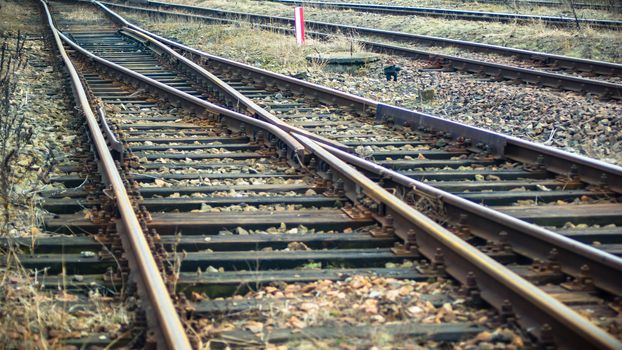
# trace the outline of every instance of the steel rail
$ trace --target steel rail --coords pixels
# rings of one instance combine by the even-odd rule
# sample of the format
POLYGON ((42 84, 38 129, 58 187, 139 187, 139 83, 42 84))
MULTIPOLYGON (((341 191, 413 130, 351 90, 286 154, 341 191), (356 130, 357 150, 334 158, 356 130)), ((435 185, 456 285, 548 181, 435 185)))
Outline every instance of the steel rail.
MULTIPOLYGON (((189 62, 189 64, 195 72, 207 75, 230 93, 235 98, 241 101, 255 112, 259 114, 266 112, 265 120, 284 128, 289 132, 295 131, 308 137, 310 133, 299 128, 293 127, 273 116, 240 93, 235 90, 218 78, 193 62, 189 62)), ((556 149, 549 147, 542 149, 538 147, 533 148, 534 144, 520 139, 508 137, 505 142, 506 148, 508 144, 536 151, 542 154, 549 154, 559 158, 574 160, 574 155, 570 158, 566 158, 569 154, 557 153, 556 149)), ((158 41, 171 45, 175 43, 152 33, 130 23, 120 17, 116 17, 121 19, 124 25, 133 28, 132 30, 141 34, 144 40, 151 39, 154 45, 158 45, 158 41)), ((342 150, 349 148, 337 142, 323 138, 316 139, 316 140, 342 150)), ((270 73, 270 75, 282 79, 291 83, 299 83, 296 79, 254 68, 261 73, 270 73)), ((241 68, 249 68, 239 63, 213 56, 209 59, 221 60, 229 64, 232 64, 241 68)), ((306 87, 313 88, 323 91, 327 88, 315 84, 304 82, 306 87)), ((485 130, 479 129, 465 135, 471 137, 476 132, 488 132, 485 130)), ((179 60, 190 61, 183 56, 173 52, 179 60)), ((373 104, 374 102, 366 99, 362 101, 366 104, 373 104)), ((185 47, 192 53, 196 54, 197 50, 185 47)), ((342 96, 356 98, 356 96, 347 94, 342 96)), ((484 137, 490 140, 491 134, 484 137)), ((430 119, 434 116, 424 116, 430 119)), ((523 161, 530 161, 530 159, 523 159, 523 161)), ((163 49, 165 47, 159 46, 163 49)))
MULTIPOLYGON (((615 348, 620 345, 615 339, 539 289, 512 273, 507 274, 505 268, 427 218, 378 186, 358 173, 338 162, 335 157, 326 152, 306 137, 299 135, 295 135, 300 141, 334 169, 340 169, 339 174, 347 177, 369 195, 389 208, 390 213, 402 223, 407 221, 419 227, 422 243, 418 238, 417 242, 426 256, 437 256, 439 248, 443 254, 449 274, 462 276, 461 282, 465 283, 470 271, 476 274, 476 281, 492 304, 501 309, 505 299, 510 300, 519 317, 519 322, 524 325, 532 323, 538 326, 545 324, 552 325, 556 339, 564 347, 582 346, 610 348, 615 348), (499 292, 500 285, 505 287, 499 292), (439 228, 445 231, 434 231, 439 228), (580 344, 576 341, 587 342, 580 344), (404 218, 401 222, 399 218, 404 218)), ((408 239, 408 233, 402 225, 396 225, 398 235, 404 239, 408 239)), ((538 334, 539 330, 533 332, 538 334)))
POLYGON ((350 104, 361 112, 375 111, 378 120, 389 120, 399 125, 407 124, 413 127, 428 127, 434 130, 450 133, 453 138, 463 137, 471 139, 474 144, 482 142, 490 152, 510 158, 528 164, 540 163, 549 171, 557 174, 577 176, 586 183, 597 185, 605 185, 618 193, 622 193, 622 168, 605 162, 589 158, 507 135, 445 119, 429 114, 386 105, 379 102, 276 73, 206 53, 152 33, 130 23, 100 2, 93 1, 98 5, 110 16, 122 20, 128 26, 154 38, 174 48, 195 56, 203 60, 215 62, 241 70, 247 74, 263 81, 269 80, 275 80, 288 90, 298 92, 317 97, 321 102, 332 103, 350 104))
POLYGON ((171 57, 172 61, 176 60, 177 64, 183 66, 182 68, 191 71, 195 76, 199 76, 207 80, 221 92, 234 101, 236 105, 242 104, 250 113, 271 124, 275 125, 288 132, 295 131, 317 141, 325 143, 329 143, 334 147, 344 150, 352 150, 347 146, 333 141, 299 128, 292 127, 248 98, 202 67, 183 56, 164 44, 136 29, 130 28, 129 23, 125 22, 127 28, 121 29, 120 33, 129 36, 149 47, 154 46, 171 57))
POLYGON ((55 46, 60 55, 65 69, 70 78, 75 99, 86 119, 106 180, 112 188, 121 221, 117 224, 123 237, 122 241, 130 244, 124 248, 132 263, 137 269, 137 282, 142 297, 146 299, 145 311, 156 318, 150 320, 155 322, 154 327, 159 330, 158 335, 159 347, 171 349, 192 349, 181 321, 177 313, 155 261, 132 205, 114 160, 107 146, 106 141, 100 129, 95 116, 88 102, 86 93, 81 83, 76 70, 64 49, 62 42, 46 3, 41 1, 41 5, 47 18, 47 22, 52 33, 55 46))
POLYGON ((467 125, 425 113, 378 103, 376 117, 380 120, 391 121, 399 125, 409 125, 413 127, 423 127, 450 133, 453 138, 464 137, 483 143, 483 147, 493 153, 526 164, 540 165, 546 170, 563 176, 578 177, 581 181, 594 185, 606 186, 615 192, 622 193, 622 167, 534 142, 476 127, 467 125))
POLYGON ((373 100, 319 85, 284 75, 223 58, 203 52, 176 42, 146 30, 128 21, 118 14, 108 8, 110 7, 133 8, 129 7, 107 2, 88 0, 101 8, 119 24, 138 31, 172 47, 182 49, 190 53, 199 54, 207 60, 212 60, 229 64, 235 67, 253 72, 258 72, 267 77, 282 82, 286 87, 299 88, 308 88, 304 91, 311 93, 315 97, 328 103, 342 103, 349 107, 362 106, 361 113, 372 111, 373 112, 377 103, 373 100))
MULTIPOLYGON (((604 81, 547 72, 531 69, 437 53, 389 44, 359 39, 354 40, 371 51, 383 53, 391 53, 409 57, 430 60, 453 69, 480 74, 485 74, 496 79, 519 81, 547 86, 552 88, 580 92, 593 93, 605 97, 617 99, 622 99, 622 85, 604 81)), ((310 21, 308 26, 320 30, 324 29, 331 32, 343 32, 362 33, 390 38, 397 38, 409 40, 411 36, 418 36, 413 34, 386 31, 382 30, 310 21)), ((109 6, 123 9, 163 15, 198 19, 212 21, 217 20, 209 17, 141 8, 110 3, 104 3, 109 6)), ((268 22, 277 22, 291 25, 294 21, 287 18, 240 13, 208 9, 229 17, 233 14, 251 21, 268 22)), ((621 72, 621 65, 601 62, 599 70, 608 70, 610 75, 612 71, 621 72), (610 68, 602 68, 603 64, 610 68)), ((592 64, 578 60, 573 65, 581 66, 586 70, 591 66, 593 72, 599 64, 592 64)), ((307 31, 308 35, 323 38, 330 37, 330 33, 307 31)), ((293 32, 293 29, 275 27, 263 24, 263 28, 285 32, 293 32)), ((166 4, 166 7, 185 8, 191 6, 173 5, 166 4)), ((231 20, 233 24, 238 20, 231 20)), ((532 56, 532 60, 538 57, 532 56)))
MULTIPOLYGON (((468 221, 480 230, 481 234, 493 240, 499 240, 498 232, 506 231, 514 248, 519 252, 531 257, 546 260, 553 248, 560 252, 560 258, 567 262, 564 267, 564 272, 578 277, 583 265, 589 266, 595 283, 598 287, 618 295, 622 295, 622 280, 610 278, 622 271, 622 263, 619 259, 592 247, 584 245, 546 229, 525 222, 445 192, 344 152, 338 152, 347 161, 386 179, 392 179, 408 189, 414 187, 441 200, 460 214, 469 213, 468 221)), ((377 116, 381 119, 393 118, 393 122, 400 124, 407 123, 412 126, 422 126, 444 131, 451 131, 455 137, 467 137, 479 142, 483 142, 497 149, 501 155, 527 163, 534 163, 542 155, 547 170, 566 175, 574 164, 583 180, 600 180, 603 172, 608 174, 610 187, 622 193, 622 168, 606 163, 575 155, 549 147, 505 135, 443 119, 430 115, 389 106, 365 99, 362 103, 376 107, 377 116)), ((187 53, 232 66, 256 74, 266 74, 289 84, 288 88, 296 84, 303 84, 306 89, 314 89, 328 93, 333 90, 328 90, 324 87, 205 53, 154 34, 130 23, 117 14, 101 5, 107 13, 123 23, 142 33, 187 53)), ((342 94, 341 98, 357 97, 349 94, 342 94)), ((337 148, 329 142, 323 144, 337 148)), ((351 101, 359 101, 359 97, 351 101)))
MULTIPOLYGON (((513 2, 519 7, 526 5, 546 7, 570 7, 568 3, 549 1, 540 1, 521 0, 513 2)), ((614 4, 609 5, 607 4, 585 3, 575 3, 573 0, 572 6, 577 9, 595 9, 600 10, 621 9, 622 6, 614 4)), ((460 0, 456 2, 466 3, 471 2, 503 5, 508 5, 507 0, 460 0)))
POLYGON ((615 83, 547 72, 531 69, 461 57, 443 54, 432 53, 428 51, 415 49, 394 45, 377 42, 359 40, 359 42, 371 51, 391 53, 409 57, 432 60, 447 68, 479 74, 485 74, 496 79, 520 81, 553 88, 578 92, 593 93, 603 97, 608 97, 620 100, 622 96, 622 85, 615 83))
POLYGON ((353 191, 362 191, 373 199, 387 207, 387 213, 393 217, 396 223, 395 227, 397 235, 406 241, 409 239, 408 229, 415 225, 418 249, 429 259, 434 262, 441 253, 446 271, 463 284, 467 284, 467 276, 474 274, 483 298, 500 311, 505 302, 509 301, 517 315, 517 322, 526 329, 533 330, 537 336, 541 336, 542 325, 547 324, 552 327, 556 345, 561 349, 620 349, 622 343, 559 301, 497 262, 384 189, 362 174, 343 162, 336 156, 313 141, 301 135, 294 134, 302 144, 311 149, 313 153, 350 180, 360 187, 353 191))
POLYGON ((467 214, 464 224, 469 226, 472 232, 492 241, 501 242, 500 232, 507 233, 508 244, 517 252, 533 259, 548 260, 553 249, 557 250, 562 271, 572 276, 580 276, 582 266, 588 266, 591 278, 596 286, 615 295, 622 295, 622 279, 611 276, 622 276, 622 259, 603 251, 538 226, 523 221, 439 189, 423 182, 412 179, 395 171, 381 166, 325 144, 321 145, 342 160, 379 178, 388 183, 389 187, 396 185, 402 188, 401 193, 412 191, 435 198, 442 202, 449 216, 458 217, 467 214))
POLYGON ((81 47, 62 34, 59 34, 61 38, 76 51, 90 59, 99 63, 107 68, 133 80, 139 83, 147 85, 153 89, 197 107, 207 110, 211 113, 223 116, 236 121, 240 123, 249 125, 267 132, 273 135, 286 145, 290 151, 296 155, 299 161, 303 161, 305 157, 305 149, 299 142, 286 132, 274 125, 227 109, 206 101, 174 88, 102 58, 81 47))
MULTIPOLYGON (((556 64, 562 68, 575 69, 580 71, 593 72, 597 74, 622 76, 622 64, 566 56, 489 44, 432 36, 401 32, 396 32, 372 28, 306 20, 307 29, 322 29, 339 32, 373 35, 391 39, 395 39, 459 47, 479 51, 483 50, 499 54, 520 57, 527 60, 533 60, 548 64, 556 64)), ((237 12, 218 9, 153 1, 147 1, 141 5, 185 10, 198 13, 213 14, 221 17, 226 16, 232 18, 246 18, 265 21, 269 23, 281 23, 293 26, 294 22, 291 18, 237 12)))
POLYGON ((622 21, 610 20, 577 18, 535 15, 528 15, 509 13, 488 12, 453 9, 385 5, 362 3, 328 2, 321 1, 279 0, 266 0, 266 1, 291 5, 298 5, 302 6, 309 5, 320 8, 331 8, 402 15, 416 15, 436 17, 447 17, 453 19, 484 21, 494 21, 506 23, 510 23, 514 22, 523 23, 542 22, 548 25, 561 26, 568 26, 589 25, 593 27, 612 29, 619 29, 622 25, 622 21))

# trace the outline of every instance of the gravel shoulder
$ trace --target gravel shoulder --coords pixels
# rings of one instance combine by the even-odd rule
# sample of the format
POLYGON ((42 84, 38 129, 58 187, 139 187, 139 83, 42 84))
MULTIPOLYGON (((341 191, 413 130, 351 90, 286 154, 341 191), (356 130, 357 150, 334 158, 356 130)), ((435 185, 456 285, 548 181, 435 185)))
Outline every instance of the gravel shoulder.
POLYGON ((63 174, 58 167, 83 151, 76 139, 76 123, 64 97, 65 91, 63 74, 55 68, 42 37, 42 28, 38 25, 37 8, 15 2, 8 2, 0 7, 1 18, 14 18, 2 23, 1 32, 12 53, 16 49, 18 34, 23 42, 22 64, 12 74, 11 81, 15 84, 10 93, 10 106, 8 110, 2 110, 2 120, 8 123, 2 128, 3 152, 7 154, 11 152, 15 154, 10 163, 3 168, 3 176, 6 176, 10 205, 2 210, 10 219, 1 236, 26 237, 46 234, 39 229, 43 212, 38 206, 41 202, 40 192, 65 189, 61 183, 48 183, 49 177, 63 174), (7 13, 17 13, 17 17, 11 17, 7 13))
POLYGON ((309 54, 320 52, 325 53, 350 47, 347 41, 326 43, 308 39, 306 47, 295 47, 294 39, 278 34, 254 29, 249 26, 230 26, 170 21, 146 22, 129 13, 123 13, 128 19, 166 36, 175 38, 189 45, 211 53, 310 81, 391 104, 422 111, 467 124, 477 126, 542 143, 616 164, 622 164, 622 103, 613 101, 601 101, 591 97, 532 86, 496 82, 467 74, 428 70, 429 63, 395 57, 381 56, 380 62, 354 74, 326 72, 319 66, 307 64, 304 58, 309 54), (403 68, 398 82, 386 81, 382 72, 382 64, 391 60, 403 68))
MULTIPOLYGON (((622 36, 616 31, 583 28, 579 30, 575 28, 552 28, 539 23, 528 25, 456 20, 416 16, 398 16, 352 11, 321 9, 309 7, 305 9, 305 19, 310 20, 367 27, 425 35, 444 37, 460 40, 464 40, 570 56, 612 62, 622 62, 622 36)), ((243 0, 232 2, 221 0, 198 1, 194 0, 177 0, 173 2, 205 7, 216 8, 232 11, 239 11, 278 16, 293 17, 293 7, 277 3, 243 0)))

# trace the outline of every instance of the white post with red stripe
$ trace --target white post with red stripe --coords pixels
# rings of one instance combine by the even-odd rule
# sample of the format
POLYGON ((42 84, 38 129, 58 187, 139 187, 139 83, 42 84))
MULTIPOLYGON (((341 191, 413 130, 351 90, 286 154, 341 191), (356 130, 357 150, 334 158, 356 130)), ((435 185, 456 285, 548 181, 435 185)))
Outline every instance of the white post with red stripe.
POLYGON ((304 43, 305 38, 304 25, 304 12, 303 7, 295 7, 295 27, 296 41, 297 45, 303 45, 304 43))

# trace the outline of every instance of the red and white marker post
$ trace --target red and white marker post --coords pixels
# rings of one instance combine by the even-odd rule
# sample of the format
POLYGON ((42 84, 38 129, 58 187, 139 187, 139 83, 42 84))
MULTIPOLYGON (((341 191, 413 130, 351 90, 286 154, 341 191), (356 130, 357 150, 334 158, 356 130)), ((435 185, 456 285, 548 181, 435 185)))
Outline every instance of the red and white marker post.
POLYGON ((297 45, 303 45, 304 43, 305 38, 304 25, 304 11, 303 7, 295 7, 295 27, 296 41, 297 45))

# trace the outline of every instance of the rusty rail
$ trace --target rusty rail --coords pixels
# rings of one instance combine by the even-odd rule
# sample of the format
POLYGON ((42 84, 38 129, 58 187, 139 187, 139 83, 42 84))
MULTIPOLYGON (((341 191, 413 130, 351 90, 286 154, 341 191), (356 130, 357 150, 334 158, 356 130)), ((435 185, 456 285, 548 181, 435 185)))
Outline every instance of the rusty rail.
POLYGON ((473 278, 485 299, 499 310, 504 309, 508 302, 519 317, 518 322, 528 329, 534 329, 535 334, 542 335, 547 325, 552 327, 555 340, 561 348, 571 348, 575 347, 613 349, 620 348, 620 342, 552 297, 515 274, 397 198, 340 160, 321 146, 305 136, 294 133, 294 136, 302 146, 338 172, 346 184, 348 192, 353 193, 363 192, 387 208, 386 213, 392 215, 395 219, 396 234, 407 242, 410 238, 412 228, 417 234, 417 244, 422 252, 434 262, 440 262, 447 272, 463 283, 467 283, 469 278, 473 278))
POLYGON ((526 329, 534 330, 535 335, 541 336, 545 325, 552 327, 556 345, 561 349, 619 349, 622 344, 610 335, 553 297, 527 281, 427 217, 345 163, 322 146, 303 136, 294 134, 302 144, 311 149, 313 153, 336 169, 356 187, 348 190, 356 192, 362 191, 378 202, 386 206, 386 213, 394 218, 396 234, 408 243, 412 234, 416 235, 416 244, 419 250, 433 262, 442 263, 448 273, 464 285, 468 284, 467 279, 474 278, 483 298, 500 312, 508 302, 512 305, 512 309, 519 316, 517 321, 526 329), (414 225, 416 232, 409 231, 414 225))
POLYGON ((303 160, 305 156, 305 148, 294 138, 286 132, 272 124, 232 111, 201 99, 174 88, 114 63, 97 56, 76 44, 63 34, 59 34, 60 38, 76 52, 100 64, 110 70, 124 77, 124 79, 132 81, 146 87, 149 90, 176 100, 183 104, 193 106, 202 111, 204 110, 215 115, 223 117, 232 122, 250 127, 249 133, 253 134, 258 130, 265 131, 277 138, 287 150, 291 153, 292 157, 297 156, 299 161, 303 160))
POLYGON ((124 236, 123 242, 129 242, 128 246, 124 247, 126 252, 130 255, 129 259, 138 272, 136 275, 140 296, 146 300, 145 311, 156 318, 147 318, 154 322, 153 327, 157 329, 159 347, 171 349, 191 349, 189 341, 155 261, 137 217, 134 211, 121 177, 119 173, 96 118, 87 99, 86 93, 81 83, 76 70, 65 51, 57 29, 54 24, 46 2, 42 1, 40 3, 47 18, 47 22, 51 31, 56 49, 60 55, 66 72, 70 77, 75 99, 81 111, 85 116, 98 156, 100 160, 106 181, 112 188, 120 218, 118 225, 120 234, 124 236))
POLYGON ((622 260, 610 254, 540 227, 515 218, 508 215, 480 205, 450 193, 437 189, 430 185, 410 178, 397 172, 332 147, 328 145, 321 145, 340 159, 368 173, 373 174, 386 181, 401 187, 406 191, 413 191, 436 198, 442 202, 449 215, 459 216, 466 214, 466 220, 476 233, 494 241, 500 241, 499 232, 507 232, 508 242, 515 251, 535 259, 547 260, 552 249, 556 249, 559 253, 559 260, 564 262, 561 269, 570 275, 579 276, 581 272, 581 267, 585 265, 590 266, 590 275, 595 285, 616 295, 622 295, 622 280, 610 277, 622 274, 622 260))
POLYGON ((622 27, 622 21, 591 18, 577 18, 557 16, 531 15, 502 12, 490 12, 456 9, 407 6, 400 6, 381 4, 324 1, 294 0, 266 0, 287 5, 306 6, 321 8, 383 13, 385 14, 398 15, 426 16, 465 20, 486 21, 505 23, 513 23, 530 24, 540 22, 551 26, 568 27, 573 27, 581 25, 588 25, 599 28, 616 30, 622 27))

